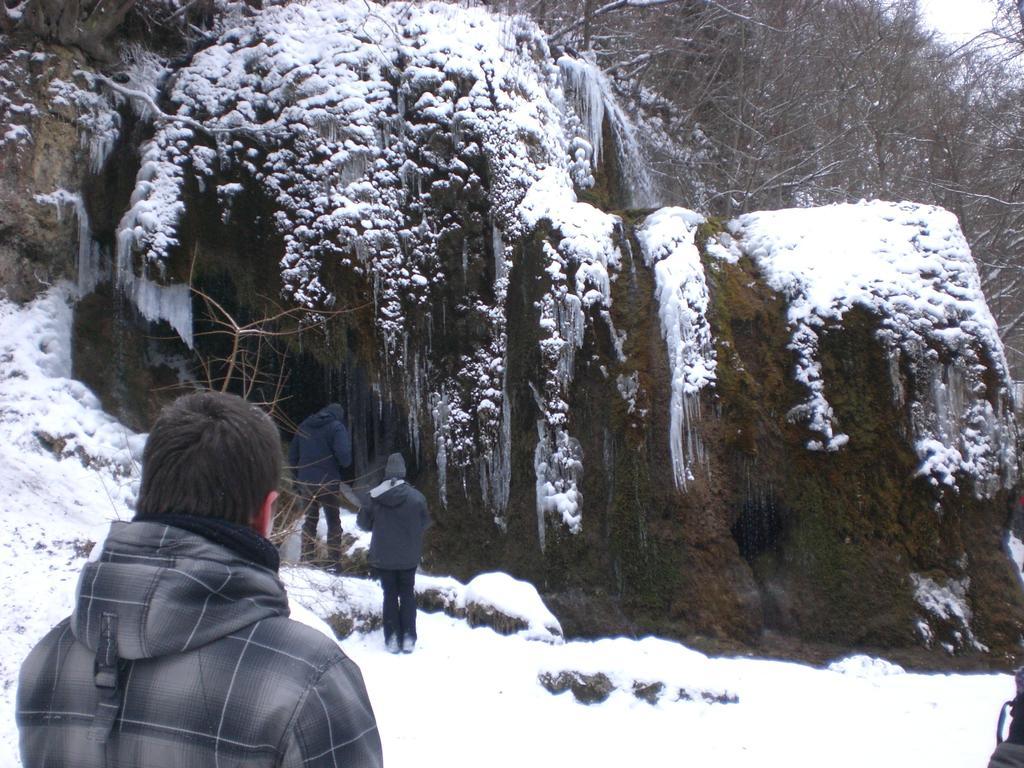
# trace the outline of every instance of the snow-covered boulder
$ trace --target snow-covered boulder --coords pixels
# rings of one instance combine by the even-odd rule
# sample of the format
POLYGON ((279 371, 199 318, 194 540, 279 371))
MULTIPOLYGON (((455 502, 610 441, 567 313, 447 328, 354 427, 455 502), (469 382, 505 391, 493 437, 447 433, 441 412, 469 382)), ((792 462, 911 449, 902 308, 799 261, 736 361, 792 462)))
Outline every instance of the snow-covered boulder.
POLYGON ((470 626, 487 626, 502 634, 521 634, 529 639, 542 640, 548 642, 561 642, 563 635, 559 622, 544 604, 535 587, 527 582, 515 579, 506 573, 493 572, 478 575, 467 584, 461 600, 470 626))
POLYGON ((505 573, 493 572, 478 575, 465 584, 449 577, 418 574, 416 584, 418 605, 422 610, 443 612, 452 617, 464 619, 472 626, 487 626, 504 635, 515 634, 525 638, 560 644, 564 638, 560 623, 547 607, 534 586, 526 581, 518 580, 505 573))
POLYGON ((871 678, 905 674, 905 670, 900 666, 884 659, 872 657, 861 654, 855 654, 833 662, 828 666, 828 670, 855 677, 870 679, 871 678))
POLYGON ((463 598, 466 586, 452 577, 435 576, 418 574, 416 579, 415 588, 417 596, 417 603, 420 609, 429 612, 441 612, 456 618, 465 618, 465 606, 463 598))
POLYGON ((287 588, 290 606, 301 606, 301 612, 295 618, 323 631, 325 627, 337 638, 342 639, 355 632, 371 632, 382 627, 382 590, 375 581, 353 577, 340 577, 317 568, 306 566, 282 566, 281 578, 287 588), (305 619, 308 614, 316 619, 312 622, 305 619))

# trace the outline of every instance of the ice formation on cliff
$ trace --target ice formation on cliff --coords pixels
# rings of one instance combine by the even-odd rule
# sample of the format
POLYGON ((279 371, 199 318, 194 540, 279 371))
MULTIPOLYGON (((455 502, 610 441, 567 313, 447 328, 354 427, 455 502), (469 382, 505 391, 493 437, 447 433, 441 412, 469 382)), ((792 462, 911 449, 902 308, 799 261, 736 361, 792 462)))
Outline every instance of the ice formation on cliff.
POLYGON ((680 208, 663 208, 649 215, 637 232, 646 264, 654 270, 662 334, 666 342, 670 375, 670 430, 669 439, 675 487, 683 489, 693 476, 693 469, 704 462, 704 447, 695 423, 700 418, 700 394, 702 389, 714 383, 716 362, 710 326, 707 317, 709 295, 703 267, 695 240, 697 227, 705 221, 700 214, 680 208))
MULTIPOLYGON (((337 301, 322 274, 340 263, 372 285, 374 312, 390 387, 408 406, 414 446, 422 429, 430 429, 441 483, 451 482, 453 468, 477 467, 483 498, 500 525, 508 497, 511 446, 506 391, 508 282, 515 243, 544 220, 552 226, 550 288, 541 303, 542 357, 545 363, 538 456, 539 513, 552 512, 573 530, 579 530, 578 458, 569 457, 564 400, 587 309, 609 303, 608 270, 618 264, 611 236, 616 219, 575 201, 574 187, 592 184, 591 167, 602 148, 593 144, 607 114, 621 143, 630 129, 599 73, 589 64, 554 60, 540 29, 523 19, 438 3, 383 5, 321 1, 267 8, 202 51, 175 77, 167 99, 182 121, 161 124, 146 148, 131 207, 120 224, 118 263, 129 266, 128 254, 139 254, 143 281, 157 275, 180 245, 179 228, 188 178, 226 190, 239 183, 267 200, 284 247, 281 268, 285 299, 315 311, 330 311, 337 301), (429 312, 450 283, 482 270, 491 277, 486 291, 468 290, 456 310, 473 318, 483 337, 452 366, 432 362, 430 338, 446 332, 447 317, 429 312), (441 211, 449 196, 482 203, 484 238, 473 235, 469 224, 441 211), (461 262, 454 269, 438 256, 438 243, 448 238, 462 238, 461 262), (576 114, 581 92, 594 103, 596 112, 576 114), (577 273, 572 286, 563 277, 568 271, 577 273)), ((226 220, 235 196, 225 193, 217 196, 226 220)), ((624 142, 627 157, 639 158, 635 143, 624 142)))

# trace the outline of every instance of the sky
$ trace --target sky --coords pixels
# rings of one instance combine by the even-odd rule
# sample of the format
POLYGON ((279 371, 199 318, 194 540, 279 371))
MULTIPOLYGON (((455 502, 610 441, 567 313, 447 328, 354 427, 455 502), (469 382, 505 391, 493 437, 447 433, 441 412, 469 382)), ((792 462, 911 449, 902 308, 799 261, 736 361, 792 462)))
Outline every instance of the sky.
POLYGON ((919 7, 927 23, 953 42, 958 43, 965 42, 980 32, 989 28, 996 11, 994 0, 919 0, 919 7))

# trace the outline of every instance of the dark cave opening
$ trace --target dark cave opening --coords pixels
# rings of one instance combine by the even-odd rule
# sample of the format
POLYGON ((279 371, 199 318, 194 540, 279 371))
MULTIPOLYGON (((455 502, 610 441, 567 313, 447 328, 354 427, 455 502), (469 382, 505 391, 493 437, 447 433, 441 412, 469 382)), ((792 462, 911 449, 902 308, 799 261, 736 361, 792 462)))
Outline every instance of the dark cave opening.
POLYGON ((744 500, 737 518, 729 530, 739 549, 741 555, 748 563, 753 564, 765 554, 778 554, 784 529, 786 515, 771 491, 755 494, 748 494, 744 500))
POLYGON ((304 418, 330 403, 339 403, 345 408, 347 425, 352 436, 354 485, 359 488, 371 487, 382 479, 382 471, 388 455, 400 451, 406 460, 409 481, 415 482, 420 470, 420 459, 413 447, 407 414, 400 404, 387 398, 382 387, 372 379, 371 370, 351 356, 337 366, 325 365, 309 353, 299 352, 291 355, 285 363, 286 381, 282 390, 281 411, 293 425, 297 426, 304 418))
MULTIPOLYGON (((376 357, 360 348, 361 339, 354 329, 342 324, 329 329, 329 337, 344 341, 335 348, 325 341, 328 332, 321 328, 311 328, 277 337, 273 336, 246 340, 241 357, 249 365, 259 366, 249 378, 248 390, 243 377, 235 376, 228 388, 258 404, 274 404, 283 439, 289 441, 302 420, 330 403, 339 403, 345 408, 346 422, 352 436, 354 485, 360 489, 379 483, 388 454, 399 451, 406 460, 409 480, 414 481, 419 472, 420 458, 414 449, 408 416, 402 404, 389 397, 387 388, 366 361, 376 357)), ((225 359, 232 353, 233 337, 211 320, 209 308, 196 301, 195 332, 199 357, 212 362, 212 380, 221 381, 226 371, 225 359)), ((240 325, 260 320, 256 311, 240 303, 237 290, 226 272, 204 278, 202 290, 230 313, 240 325)), ((284 329, 269 323, 266 329, 273 333, 284 329)))

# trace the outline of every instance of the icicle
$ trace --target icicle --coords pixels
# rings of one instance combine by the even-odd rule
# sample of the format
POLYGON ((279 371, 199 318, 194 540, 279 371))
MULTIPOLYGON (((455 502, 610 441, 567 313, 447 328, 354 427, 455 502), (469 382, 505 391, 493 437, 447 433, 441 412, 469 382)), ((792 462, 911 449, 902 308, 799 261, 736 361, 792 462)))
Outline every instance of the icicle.
POLYGON ((631 239, 620 218, 615 225, 615 232, 621 249, 629 263, 630 271, 631 276, 635 277, 636 271, 636 262, 633 251, 631 239))
POLYGON ((576 349, 582 346, 585 327, 585 317, 582 310, 582 303, 579 297, 570 293, 565 293, 555 305, 557 328, 558 334, 565 343, 561 347, 561 353, 558 365, 557 374, 560 391, 566 395, 573 377, 576 349))
POLYGON ((508 397, 506 376, 503 376, 502 393, 501 418, 497 440, 495 444, 487 449, 480 462, 480 474, 481 488, 485 504, 493 513, 495 522, 502 530, 506 530, 507 522, 506 515, 509 497, 511 473, 511 419, 510 402, 508 397))
MULTIPOLYGON (((362 235, 357 235, 353 240, 354 248, 357 259, 362 264, 366 263, 370 254, 364 238, 362 235)), ((376 293, 375 294, 375 307, 376 305, 376 293)), ((376 291, 376 283, 373 289, 376 291)))
POLYGON ((353 152, 349 154, 341 165, 338 186, 344 187, 363 178, 368 167, 368 155, 364 152, 353 152))
POLYGON ((130 297, 142 316, 149 322, 167 321, 191 350, 194 344, 193 333, 192 296, 190 285, 182 284, 163 285, 152 281, 145 275, 136 276, 132 263, 132 254, 135 243, 135 227, 123 220, 118 228, 115 261, 116 286, 130 297))
POLYGON ((506 374, 503 379, 502 400, 502 412, 501 435, 498 447, 499 459, 497 466, 497 470, 494 474, 497 478, 495 494, 496 509, 503 515, 506 511, 510 495, 511 473, 512 469, 511 406, 507 388, 507 365, 506 374))
POLYGON ((562 56, 558 62, 565 90, 585 132, 585 137, 592 147, 591 162, 593 168, 597 168, 603 156, 604 122, 608 121, 615 144, 614 148, 623 178, 622 187, 628 195, 627 207, 656 207, 658 195, 634 126, 619 106, 608 81, 597 66, 584 59, 562 56))
POLYGON ((409 333, 407 329, 402 330, 402 342, 401 359, 404 363, 404 369, 401 374, 408 413, 408 434, 412 449, 417 456, 420 451, 420 425, 421 409, 423 401, 422 383, 424 378, 419 349, 410 358, 409 345, 409 333))
POLYGON ((640 145, 635 128, 629 119, 613 99, 609 96, 609 116, 621 173, 625 181, 623 186, 627 195, 626 206, 633 208, 647 208, 656 207, 659 203, 655 185, 649 171, 649 164, 640 145))
POLYGON ((508 278, 508 263, 505 257, 505 247, 501 231, 496 224, 492 222, 492 247, 495 263, 495 281, 497 285, 508 278))
POLYGON ((580 533, 582 526, 582 496, 578 488, 578 482, 582 469, 582 450, 580 444, 563 429, 549 426, 543 419, 537 422, 538 438, 534 459, 538 521, 538 532, 543 550, 545 540, 544 531, 546 515, 550 513, 558 517, 571 533, 580 533))
POLYGON ((888 356, 888 367, 893 394, 893 401, 898 408, 903 408, 905 404, 906 394, 900 369, 900 353, 898 348, 890 350, 888 356))
POLYGON ((547 444, 546 430, 544 421, 540 419, 537 423, 538 439, 534 455, 535 485, 537 520, 539 545, 542 553, 545 549, 546 541, 546 532, 545 513, 549 487, 547 481, 548 466, 550 459, 550 454, 547 444))
POLYGON ((620 332, 616 329, 610 310, 602 309, 599 314, 607 326, 613 346, 616 358, 619 363, 627 363, 624 345, 627 339, 627 335, 625 331, 620 332))
POLYGON ((596 168, 600 162, 602 154, 603 124, 605 116, 605 87, 599 71, 596 66, 585 60, 562 55, 557 61, 565 87, 574 109, 579 117, 592 149, 592 165, 596 168))
POLYGON ((60 189, 50 195, 37 195, 35 199, 42 204, 51 204, 55 206, 59 221, 62 216, 64 206, 68 206, 74 211, 78 225, 78 247, 76 260, 77 280, 77 292, 79 297, 87 295, 95 289, 101 280, 100 253, 99 244, 93 239, 88 214, 80 194, 60 189))
POLYGON ((191 288, 185 284, 161 285, 142 277, 135 277, 127 287, 128 292, 140 314, 149 322, 165 321, 173 328, 189 348, 193 348, 192 307, 192 297, 191 288))
POLYGON ((682 490, 693 477, 693 466, 706 464, 703 442, 695 428, 700 418, 700 391, 715 381, 716 360, 707 315, 709 296, 704 270, 694 240, 696 230, 704 218, 682 208, 664 208, 649 216, 637 233, 646 264, 654 269, 662 335, 666 344, 670 375, 670 424, 669 441, 675 486, 682 490))
POLYGON ((105 112, 102 120, 98 118, 90 130, 82 133, 82 143, 88 147, 90 162, 90 171, 96 176, 102 172, 110 155, 113 151, 120 134, 120 117, 116 111, 105 112), (100 123, 106 123, 105 127, 100 123))
POLYGON ((448 421, 450 414, 450 408, 447 393, 443 390, 439 393, 431 393, 431 413, 434 425, 435 452, 438 475, 438 486, 440 499, 442 507, 447 508, 447 439, 448 421))

